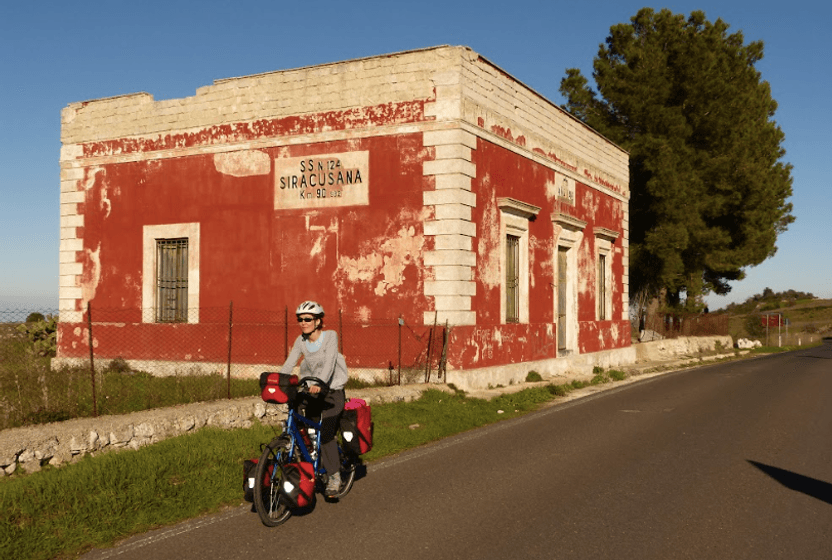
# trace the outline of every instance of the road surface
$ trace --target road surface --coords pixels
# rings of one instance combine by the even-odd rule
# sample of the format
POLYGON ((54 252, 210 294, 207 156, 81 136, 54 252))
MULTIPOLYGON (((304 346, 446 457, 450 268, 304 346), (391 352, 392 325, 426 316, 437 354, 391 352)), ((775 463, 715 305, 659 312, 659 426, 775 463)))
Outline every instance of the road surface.
POLYGON ((293 517, 280 528, 266 528, 248 508, 236 508, 136 537, 115 548, 90 552, 85 560, 141 560, 329 558, 408 559, 518 558, 577 559, 832 559, 832 343, 819 348, 680 371, 623 386, 471 432, 373 464, 348 496, 335 505, 319 500, 311 514, 293 517))

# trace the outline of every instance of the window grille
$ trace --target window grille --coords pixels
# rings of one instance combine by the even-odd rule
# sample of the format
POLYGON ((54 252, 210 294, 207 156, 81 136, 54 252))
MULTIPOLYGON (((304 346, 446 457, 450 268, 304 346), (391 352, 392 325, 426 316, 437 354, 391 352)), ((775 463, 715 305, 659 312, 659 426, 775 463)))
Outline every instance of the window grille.
POLYGON ((180 239, 157 239, 157 271, 156 278, 157 288, 156 311, 156 322, 188 322, 188 238, 180 239))
POLYGON ((506 323, 519 323, 520 292, 519 269, 520 265, 520 238, 509 234, 506 239, 506 323))
POLYGON ((599 254, 598 263, 598 292, 597 296, 598 300, 598 320, 606 320, 607 311, 606 306, 606 255, 602 254, 599 254))

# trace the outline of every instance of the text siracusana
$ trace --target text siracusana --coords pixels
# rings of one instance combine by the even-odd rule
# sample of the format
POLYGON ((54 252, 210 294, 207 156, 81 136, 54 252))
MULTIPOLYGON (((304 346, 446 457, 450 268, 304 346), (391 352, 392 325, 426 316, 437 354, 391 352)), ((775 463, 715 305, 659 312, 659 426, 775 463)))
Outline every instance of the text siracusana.
POLYGON ((279 189, 301 189, 323 187, 342 187, 348 185, 361 184, 363 180, 361 170, 356 168, 350 169, 343 168, 340 159, 309 159, 300 161, 298 174, 284 175, 279 177, 279 189))

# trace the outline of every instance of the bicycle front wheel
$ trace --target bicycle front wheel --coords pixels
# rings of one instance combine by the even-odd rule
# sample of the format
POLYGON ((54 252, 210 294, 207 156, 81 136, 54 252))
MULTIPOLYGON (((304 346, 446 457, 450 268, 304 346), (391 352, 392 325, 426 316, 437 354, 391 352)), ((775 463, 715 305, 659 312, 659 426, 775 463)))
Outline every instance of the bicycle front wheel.
POLYGON ((282 467, 287 460, 287 451, 290 444, 289 438, 281 436, 266 445, 259 460, 255 476, 254 501, 255 508, 263 524, 270 527, 278 526, 286 521, 291 514, 285 499, 279 492, 283 472, 282 467))

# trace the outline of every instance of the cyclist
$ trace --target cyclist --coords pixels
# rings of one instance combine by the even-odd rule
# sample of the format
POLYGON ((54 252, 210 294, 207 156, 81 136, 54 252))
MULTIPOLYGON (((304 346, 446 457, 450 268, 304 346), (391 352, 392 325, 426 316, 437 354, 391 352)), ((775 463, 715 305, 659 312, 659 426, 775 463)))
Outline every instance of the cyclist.
MULTIPOLYGON (((321 398, 309 399, 305 413, 311 418, 321 417, 321 461, 328 475, 328 480, 325 491, 326 497, 335 497, 340 487, 340 463, 336 437, 340 416, 345 406, 345 396, 344 387, 349 377, 344 356, 338 352, 338 340, 336 331, 323 330, 324 309, 316 301, 305 301, 295 310, 301 334, 295 341, 291 351, 279 373, 290 374, 301 356, 303 357, 300 367, 300 378, 315 377, 329 384, 329 391, 321 398)), ((309 393, 318 396, 322 389, 319 385, 314 385, 309 388, 309 393)))

